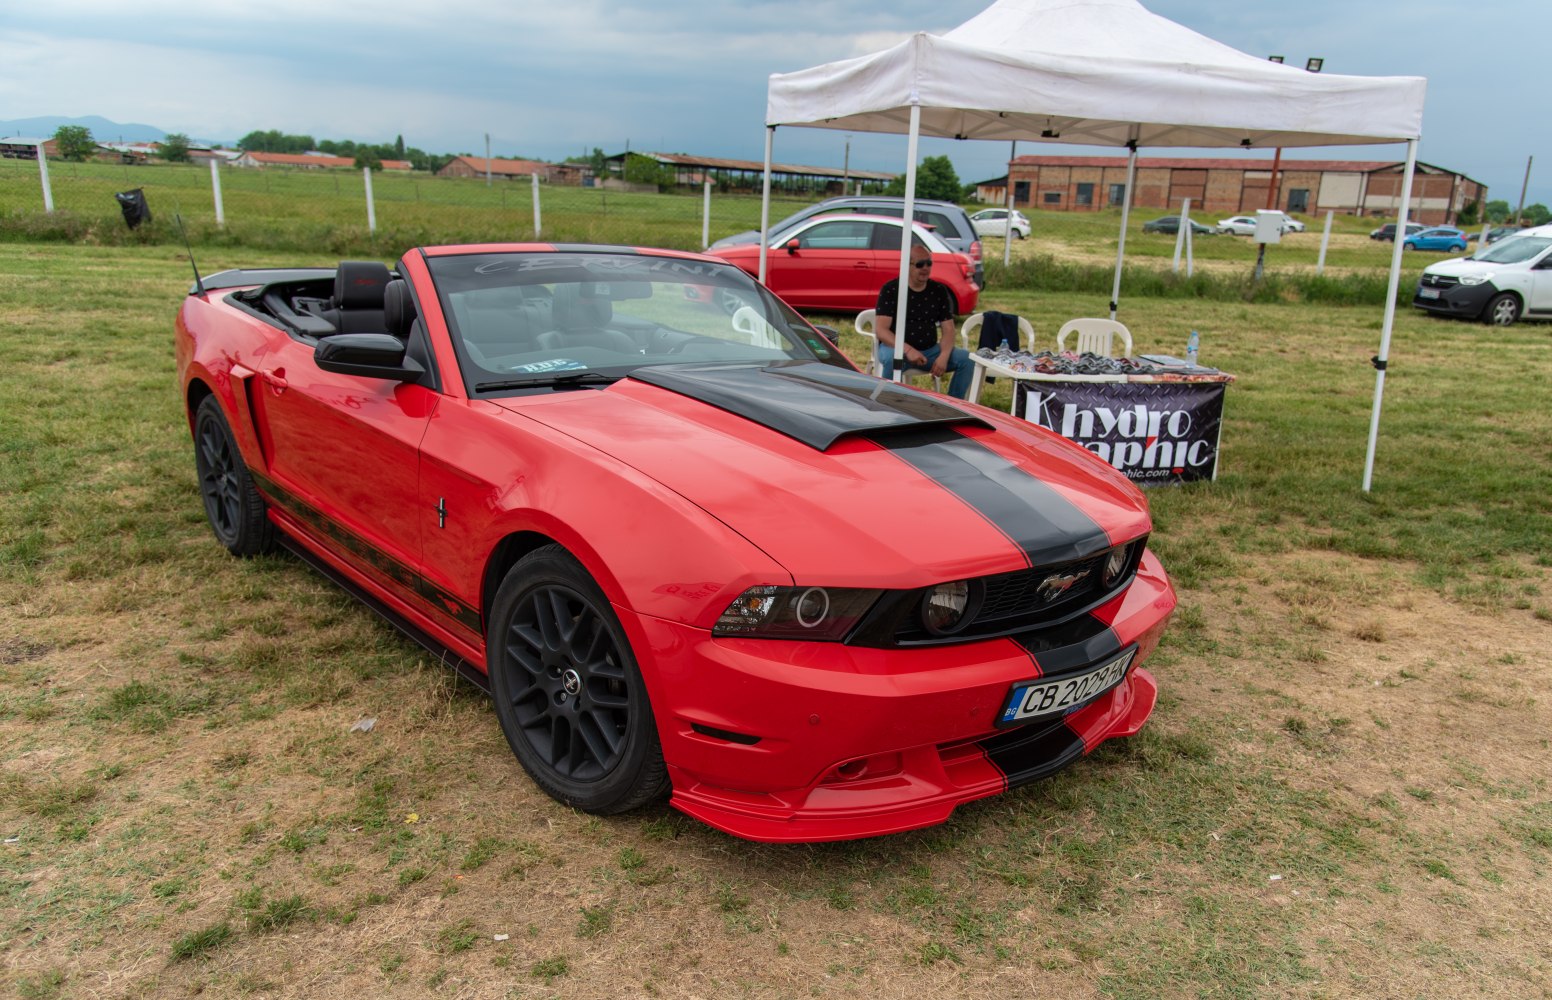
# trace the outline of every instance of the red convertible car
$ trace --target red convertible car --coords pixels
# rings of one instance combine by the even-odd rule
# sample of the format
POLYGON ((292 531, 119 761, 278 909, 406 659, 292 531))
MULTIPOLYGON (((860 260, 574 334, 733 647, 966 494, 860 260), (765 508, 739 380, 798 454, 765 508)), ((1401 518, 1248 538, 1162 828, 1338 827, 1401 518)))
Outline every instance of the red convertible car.
POLYGON ((741 838, 815 842, 885 834, 942 822, 956 806, 1054 773, 1110 738, 1136 734, 1155 704, 1156 685, 1144 668, 1176 601, 1163 569, 1145 546, 1151 523, 1143 496, 1107 464, 1028 422, 862 374, 793 310, 737 268, 715 258, 659 250, 557 245, 482 245, 415 248, 396 264, 344 262, 337 269, 235 270, 197 281, 176 319, 177 363, 205 509, 218 541, 239 557, 287 546, 489 692, 516 759, 550 796, 593 813, 621 813, 670 792, 672 806, 741 838))

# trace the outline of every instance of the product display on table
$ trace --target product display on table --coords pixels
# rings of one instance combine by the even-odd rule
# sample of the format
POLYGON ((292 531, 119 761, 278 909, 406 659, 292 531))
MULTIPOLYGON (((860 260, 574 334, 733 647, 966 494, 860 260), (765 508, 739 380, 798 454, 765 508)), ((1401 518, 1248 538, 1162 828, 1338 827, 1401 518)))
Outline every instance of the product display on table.
POLYGON ((1187 379, 1191 376, 1218 376, 1218 370, 1171 358, 1168 363, 1142 359, 1114 358, 1087 352, 1080 353, 1043 351, 1036 353, 986 348, 976 351, 978 356, 992 361, 1017 373, 1035 373, 1055 375, 1095 375, 1175 377, 1187 379))

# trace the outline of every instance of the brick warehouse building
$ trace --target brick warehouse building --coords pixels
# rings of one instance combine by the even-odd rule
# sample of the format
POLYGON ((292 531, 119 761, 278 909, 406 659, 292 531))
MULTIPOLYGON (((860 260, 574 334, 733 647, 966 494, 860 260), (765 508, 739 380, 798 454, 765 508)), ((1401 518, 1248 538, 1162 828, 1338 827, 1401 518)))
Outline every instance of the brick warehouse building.
MULTIPOLYGON (((1232 216, 1268 207, 1268 190, 1272 176, 1272 159, 1138 157, 1134 208, 1178 210, 1184 198, 1191 198, 1193 214, 1232 216)), ((1392 161, 1283 160, 1277 172, 1276 207, 1295 214, 1319 215, 1329 210, 1344 214, 1394 216, 1398 210, 1405 163, 1392 161)), ((1019 156, 1009 164, 1016 206, 1052 210, 1091 211, 1120 205, 1125 193, 1126 158, 1101 156, 1019 156)), ((1419 162, 1413 184, 1412 219, 1433 225, 1454 223, 1463 209, 1486 200, 1487 187, 1461 174, 1419 162)), ((983 184, 984 200, 1002 204, 1006 190, 983 184)))

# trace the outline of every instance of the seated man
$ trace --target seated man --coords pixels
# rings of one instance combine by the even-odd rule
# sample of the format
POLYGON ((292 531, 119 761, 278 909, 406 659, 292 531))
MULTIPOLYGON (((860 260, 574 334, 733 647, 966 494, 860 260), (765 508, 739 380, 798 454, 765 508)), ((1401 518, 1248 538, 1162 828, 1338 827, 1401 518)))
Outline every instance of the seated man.
MULTIPOLYGON (((956 347, 955 296, 947 286, 929 277, 933 256, 925 245, 913 244, 908 275, 908 303, 903 356, 911 366, 930 370, 934 376, 941 377, 946 370, 954 373, 947 394, 962 399, 966 398, 972 375, 972 365, 966 350, 956 347)), ((897 310, 899 280, 895 278, 885 283, 880 290, 875 311, 875 331, 878 341, 878 356, 887 378, 892 373, 896 342, 894 323, 897 310)))

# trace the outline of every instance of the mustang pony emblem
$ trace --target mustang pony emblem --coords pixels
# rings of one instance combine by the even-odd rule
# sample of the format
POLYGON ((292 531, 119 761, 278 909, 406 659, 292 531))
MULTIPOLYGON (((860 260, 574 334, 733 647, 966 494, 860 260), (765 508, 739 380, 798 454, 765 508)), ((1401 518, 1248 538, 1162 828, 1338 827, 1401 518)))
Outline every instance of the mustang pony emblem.
POLYGON ((1037 596, 1043 601, 1049 603, 1054 601, 1088 577, 1092 571, 1088 569, 1066 574, 1053 574, 1045 578, 1037 588, 1037 596))

